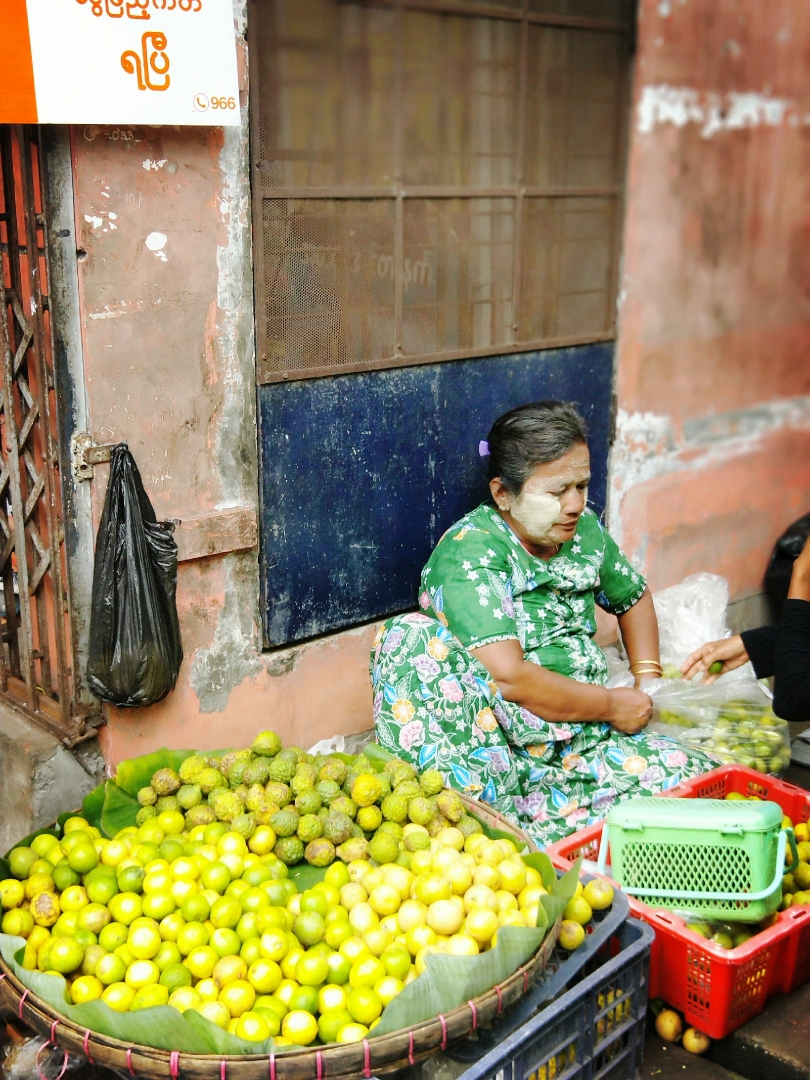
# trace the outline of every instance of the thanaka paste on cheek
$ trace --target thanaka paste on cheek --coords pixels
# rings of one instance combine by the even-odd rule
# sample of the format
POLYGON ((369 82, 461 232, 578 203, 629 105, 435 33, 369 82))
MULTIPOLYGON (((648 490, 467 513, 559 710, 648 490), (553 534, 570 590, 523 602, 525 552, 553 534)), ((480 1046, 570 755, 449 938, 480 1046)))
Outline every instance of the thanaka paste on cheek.
POLYGON ((561 505, 559 499, 544 493, 531 493, 524 490, 518 498, 514 499, 509 510, 510 514, 524 529, 528 538, 534 541, 541 541, 546 538, 549 531, 561 516, 561 505))

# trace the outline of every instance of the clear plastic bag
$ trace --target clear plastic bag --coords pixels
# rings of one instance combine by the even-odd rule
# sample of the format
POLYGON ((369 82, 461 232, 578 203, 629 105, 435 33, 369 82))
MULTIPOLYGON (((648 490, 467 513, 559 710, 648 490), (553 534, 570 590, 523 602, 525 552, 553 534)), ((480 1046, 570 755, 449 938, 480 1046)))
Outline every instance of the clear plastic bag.
POLYGON ((790 744, 788 724, 773 713, 770 699, 750 674, 747 678, 738 674, 743 669, 738 669, 708 686, 682 680, 659 680, 651 689, 654 706, 651 730, 674 737, 684 744, 703 750, 724 762, 735 763, 772 775, 781 775, 790 763, 790 744))
POLYGON ((52 1044, 49 1039, 39 1036, 17 1039, 9 1044, 0 1063, 0 1080, 33 1080, 37 1077, 41 1080, 58 1080, 86 1065, 86 1058, 74 1056, 52 1044))
POLYGON ((659 626, 660 652, 665 671, 674 674, 689 654, 707 642, 729 637, 726 617, 729 594, 727 581, 723 577, 708 573, 698 573, 688 577, 678 584, 655 594, 653 599, 659 626))

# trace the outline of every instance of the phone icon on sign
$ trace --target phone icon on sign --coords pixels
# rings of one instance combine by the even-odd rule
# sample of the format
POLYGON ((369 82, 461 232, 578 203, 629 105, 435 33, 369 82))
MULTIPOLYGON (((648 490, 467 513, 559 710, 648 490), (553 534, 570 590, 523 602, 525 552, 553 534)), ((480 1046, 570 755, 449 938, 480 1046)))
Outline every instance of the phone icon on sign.
POLYGON ((194 107, 196 111, 203 112, 207 111, 209 107, 209 100, 205 94, 199 94, 194 96, 194 107))

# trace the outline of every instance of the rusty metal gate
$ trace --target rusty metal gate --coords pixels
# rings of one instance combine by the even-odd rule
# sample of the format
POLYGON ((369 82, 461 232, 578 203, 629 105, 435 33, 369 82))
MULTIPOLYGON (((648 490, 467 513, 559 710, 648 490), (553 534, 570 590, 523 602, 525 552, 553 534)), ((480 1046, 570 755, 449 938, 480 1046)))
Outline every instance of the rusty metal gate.
POLYGON ((48 282, 48 255, 37 127, 1 125, 0 136, 0 357, 2 361, 2 394, 0 398, 0 567, 2 646, 0 653, 0 695, 67 743, 75 743, 84 734, 84 709, 78 706, 73 677, 65 559, 51 319, 48 282))

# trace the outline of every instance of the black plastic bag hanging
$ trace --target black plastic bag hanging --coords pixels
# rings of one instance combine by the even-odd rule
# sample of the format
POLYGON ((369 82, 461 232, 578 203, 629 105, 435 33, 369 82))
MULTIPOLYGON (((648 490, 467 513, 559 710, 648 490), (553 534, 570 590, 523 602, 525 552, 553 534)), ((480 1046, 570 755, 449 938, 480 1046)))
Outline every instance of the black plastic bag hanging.
POLYGON ((765 576, 765 583, 768 593, 778 606, 778 612, 781 612, 788 595, 794 562, 801 553, 810 533, 810 514, 806 514, 789 526, 776 543, 765 576))
POLYGON ((146 706, 162 700, 174 688, 183 656, 176 608, 177 546, 172 534, 176 525, 169 521, 158 522, 152 506, 144 490, 139 471, 125 442, 112 448, 110 476, 96 544, 89 645, 88 676, 89 687, 96 696, 122 707, 146 706))

